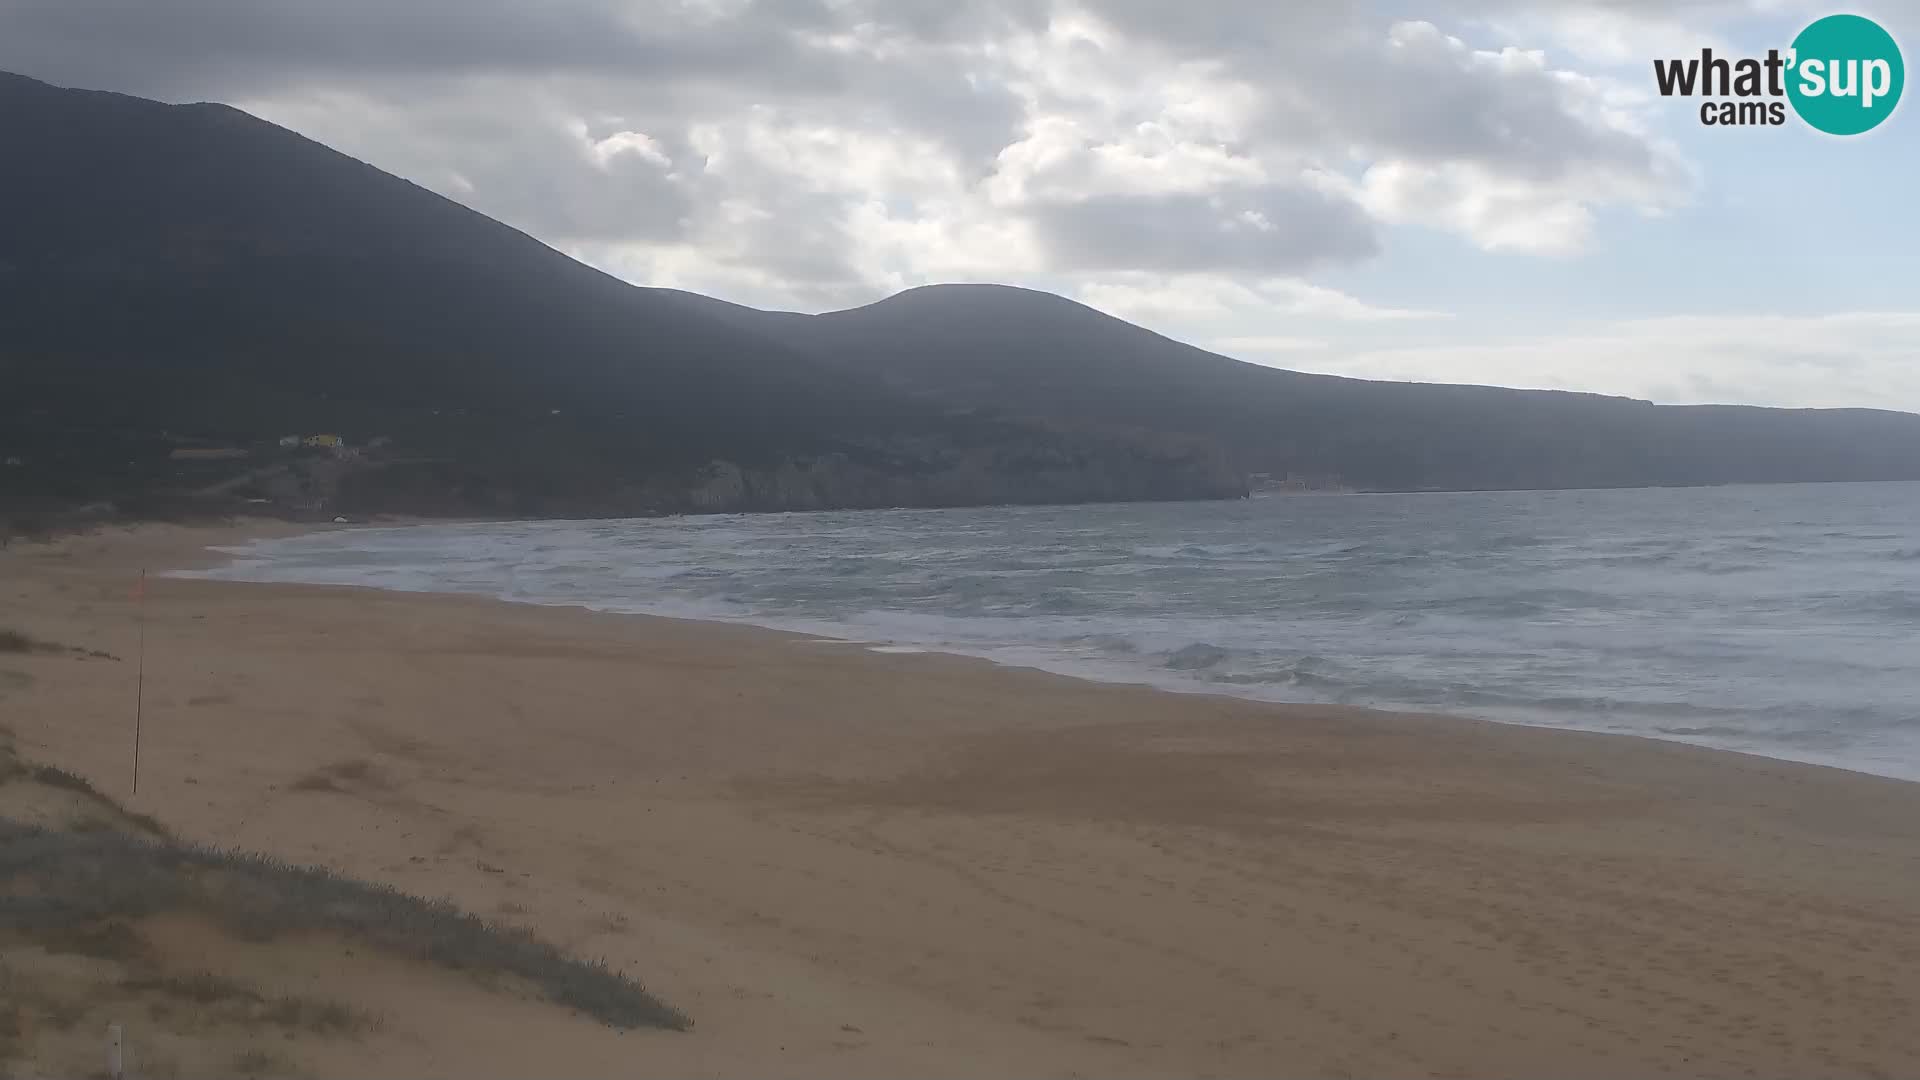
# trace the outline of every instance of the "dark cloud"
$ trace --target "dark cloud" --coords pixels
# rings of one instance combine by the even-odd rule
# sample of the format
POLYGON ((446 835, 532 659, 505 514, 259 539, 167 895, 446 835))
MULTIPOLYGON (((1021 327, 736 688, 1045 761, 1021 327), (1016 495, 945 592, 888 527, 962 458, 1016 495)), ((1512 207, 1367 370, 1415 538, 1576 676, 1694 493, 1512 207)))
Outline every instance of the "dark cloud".
POLYGON ((840 65, 795 39, 799 31, 830 28, 825 8, 817 2, 749 3, 727 17, 699 17, 685 5, 658 3, 629 4, 608 0, 403 0, 11 0, 0 20, 0 66, 58 80, 63 78, 171 99, 198 94, 254 93, 293 82, 386 76, 595 74, 643 84, 725 80, 790 91, 827 91, 841 86, 840 65))
MULTIPOLYGON (((1495 62, 1419 25, 1389 35, 1390 15, 1344 2, 1101 0, 344 0, 6 0, 0 7, 0 67, 57 82, 180 100, 232 101, 557 243, 604 252, 650 244, 704 260, 713 272, 817 297, 859 288, 864 259, 849 221, 863 205, 957 221, 1027 222, 1041 265, 1018 268, 1288 273, 1377 251, 1376 225, 1338 183, 1372 160, 1476 168, 1508 185, 1580 184, 1580 194, 1508 202, 1566 215, 1567 199, 1637 198, 1660 181, 1661 163, 1648 141, 1584 110, 1580 86, 1521 61, 1495 62), (1090 15, 1109 31, 1074 44, 1047 35, 1055 19, 1090 15), (1008 161, 1043 120, 1069 132, 1028 155, 1013 178, 1008 161), (1179 177, 1116 177, 1108 160, 1187 170, 1179 177), (927 169, 871 160, 876 139, 926 160, 927 169), (809 141, 870 160, 823 169, 809 141), (1175 77, 1188 85, 1184 99, 1155 99, 1152 88, 1175 77), (1083 86, 1051 65, 1086 66, 1099 76, 1083 86), (1225 133, 1190 117, 1231 114, 1225 133)), ((1455 11, 1503 11, 1504 0, 1464 0, 1455 11)), ((665 264, 642 253, 606 259, 628 266, 665 264)), ((954 229, 908 232, 937 247, 954 229)), ((911 258, 892 251, 891 273, 912 273, 911 258)), ((1444 223, 1481 219, 1433 211, 1444 223)))
POLYGON ((928 134, 947 146, 970 173, 982 174, 1001 150, 1018 138, 1025 121, 1025 104, 1005 85, 973 77, 953 67, 896 62, 859 64, 848 76, 851 100, 822 107, 841 118, 866 112, 876 126, 893 126, 907 132, 928 134))
POLYGON ((946 43, 962 40, 979 40, 997 37, 1011 30, 1036 30, 1045 26, 1054 8, 1048 0, 851 0, 836 6, 835 16, 842 26, 870 26, 884 32, 901 34, 921 42, 946 43))

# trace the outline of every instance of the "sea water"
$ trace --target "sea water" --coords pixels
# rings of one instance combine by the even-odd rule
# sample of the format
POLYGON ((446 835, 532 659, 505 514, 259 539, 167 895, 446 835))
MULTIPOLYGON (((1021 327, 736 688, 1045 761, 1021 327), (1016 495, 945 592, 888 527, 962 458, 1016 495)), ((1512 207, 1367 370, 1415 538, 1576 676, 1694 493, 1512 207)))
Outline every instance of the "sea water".
POLYGON ((895 650, 945 650, 1085 677, 1281 701, 1323 702, 1458 713, 1503 721, 1650 736, 1920 780, 1920 483, 1590 491, 1277 496, 1236 502, 886 511, 441 525, 343 530, 235 547, 233 564, 200 576, 468 593, 511 600, 752 623, 895 650))

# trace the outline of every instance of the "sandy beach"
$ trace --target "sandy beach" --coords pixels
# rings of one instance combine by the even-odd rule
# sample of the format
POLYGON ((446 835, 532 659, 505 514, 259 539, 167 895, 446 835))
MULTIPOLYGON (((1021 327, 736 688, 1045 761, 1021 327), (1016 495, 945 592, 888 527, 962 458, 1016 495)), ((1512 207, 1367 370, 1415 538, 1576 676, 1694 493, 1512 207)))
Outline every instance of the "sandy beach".
POLYGON ((35 758, 72 770, 193 841, 325 866, 512 922, 633 975, 695 1020, 691 1032, 624 1033, 479 991, 428 1001, 370 960, 352 971, 367 1009, 405 1008, 414 1026, 308 1063, 318 1074, 805 1076, 1785 1077, 1915 1075, 1920 1061, 1920 786, 1847 772, 1633 739, 1331 707, 1280 706, 1090 683, 941 655, 894 655, 753 628, 368 590, 150 578, 145 599, 144 755, 139 795, 127 795, 138 630, 130 591, 138 574, 216 560, 204 548, 286 525, 223 530, 144 526, 0 552, 0 624, 119 659, 0 655, 0 719, 35 758))

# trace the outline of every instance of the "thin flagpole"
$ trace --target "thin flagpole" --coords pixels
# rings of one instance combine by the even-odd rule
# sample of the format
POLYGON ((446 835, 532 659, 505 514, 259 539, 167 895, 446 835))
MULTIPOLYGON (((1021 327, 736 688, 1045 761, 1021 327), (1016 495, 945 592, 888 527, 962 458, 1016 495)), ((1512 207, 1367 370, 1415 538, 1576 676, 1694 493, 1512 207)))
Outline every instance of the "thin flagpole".
POLYGON ((144 605, 146 589, 146 571, 142 569, 136 589, 136 621, 138 629, 138 649, 136 691, 136 709, 134 731, 132 768, 132 793, 136 795, 138 789, 144 693, 144 605))

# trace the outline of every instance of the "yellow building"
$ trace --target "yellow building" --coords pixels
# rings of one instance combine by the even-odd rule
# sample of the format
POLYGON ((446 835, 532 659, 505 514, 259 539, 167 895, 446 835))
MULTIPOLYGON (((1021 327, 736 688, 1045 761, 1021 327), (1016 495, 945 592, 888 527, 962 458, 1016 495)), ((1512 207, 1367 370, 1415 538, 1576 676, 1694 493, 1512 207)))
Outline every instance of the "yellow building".
POLYGON ((324 448, 333 448, 341 446, 344 442, 338 434, 319 434, 306 437, 303 444, 309 447, 324 448))

